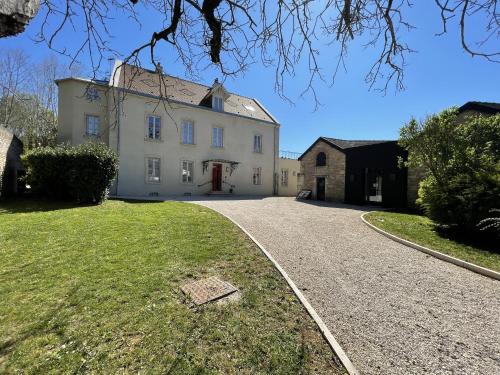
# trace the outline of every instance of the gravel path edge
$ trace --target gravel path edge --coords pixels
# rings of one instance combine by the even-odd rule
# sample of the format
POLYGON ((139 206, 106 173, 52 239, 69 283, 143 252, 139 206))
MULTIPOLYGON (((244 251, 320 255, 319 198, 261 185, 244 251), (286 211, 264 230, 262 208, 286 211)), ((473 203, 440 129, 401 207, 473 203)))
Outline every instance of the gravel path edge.
POLYGON ((247 235, 259 248, 262 252, 271 262, 275 268, 279 271, 293 291, 308 313, 315 322, 326 340, 345 368, 349 375, 360 375, 359 371, 356 369, 347 355, 321 318, 299 289, 294 282, 285 271, 266 249, 241 225, 236 221, 230 217, 218 211, 217 212, 229 220, 247 235))
POLYGON ((371 211, 365 213, 360 216, 361 220, 369 227, 383 235, 397 242, 435 257, 441 260, 451 263, 482 275, 488 277, 498 280, 500 280, 500 273, 490 269, 468 262, 462 260, 437 251, 417 244, 394 235, 383 230, 370 223, 366 220, 364 216, 377 211, 371 211))

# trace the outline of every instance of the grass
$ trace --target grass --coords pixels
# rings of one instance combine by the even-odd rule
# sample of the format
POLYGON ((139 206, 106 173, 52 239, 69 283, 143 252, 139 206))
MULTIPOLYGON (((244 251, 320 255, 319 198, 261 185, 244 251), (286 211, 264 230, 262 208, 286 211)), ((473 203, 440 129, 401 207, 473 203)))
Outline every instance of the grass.
POLYGON ((368 213, 365 217, 370 223, 386 231, 399 237, 415 243, 452 256, 471 263, 497 271, 500 271, 500 253, 489 247, 480 247, 476 244, 468 243, 451 238, 445 237, 442 233, 438 232, 436 227, 432 221, 426 217, 417 214, 382 211, 368 213))
POLYGON ((0 373, 84 373, 213 374, 254 374, 343 373, 314 323, 280 275, 247 237, 230 222, 211 210, 194 205, 177 202, 156 203, 109 201, 100 206, 74 207, 68 204, 16 201, 0 205, 0 373), (179 288, 186 280, 201 278, 216 274, 241 289, 242 298, 239 302, 222 306, 210 304, 196 308, 186 300, 179 288))

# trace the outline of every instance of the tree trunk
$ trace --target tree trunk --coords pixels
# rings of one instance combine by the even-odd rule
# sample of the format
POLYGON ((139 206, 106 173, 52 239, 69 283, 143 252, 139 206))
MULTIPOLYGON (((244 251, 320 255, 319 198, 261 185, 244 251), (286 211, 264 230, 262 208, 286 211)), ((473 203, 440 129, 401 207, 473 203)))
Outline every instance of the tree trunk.
POLYGON ((40 6, 40 0, 0 0, 0 38, 3 37, 15 35, 24 31, 25 28, 28 23, 36 14, 40 6))

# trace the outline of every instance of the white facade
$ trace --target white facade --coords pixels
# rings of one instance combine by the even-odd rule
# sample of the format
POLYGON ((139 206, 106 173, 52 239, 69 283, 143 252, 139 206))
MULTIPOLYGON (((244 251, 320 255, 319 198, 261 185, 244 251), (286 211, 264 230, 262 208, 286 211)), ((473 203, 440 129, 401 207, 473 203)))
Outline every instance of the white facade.
MULTIPOLYGON (((92 140, 103 141, 119 154, 119 173, 111 193, 120 196, 134 196, 138 197, 217 193, 232 193, 238 195, 271 195, 278 192, 278 168, 279 124, 269 115, 269 121, 220 110, 234 94, 221 95, 223 102, 217 97, 217 110, 210 107, 170 100, 166 102, 147 94, 114 87, 102 82, 92 82, 80 79, 70 78, 58 81, 59 91, 59 141, 77 144, 92 140), (88 95, 90 87, 92 95, 88 95)), ((263 113, 268 113, 258 102, 253 101, 263 113)))

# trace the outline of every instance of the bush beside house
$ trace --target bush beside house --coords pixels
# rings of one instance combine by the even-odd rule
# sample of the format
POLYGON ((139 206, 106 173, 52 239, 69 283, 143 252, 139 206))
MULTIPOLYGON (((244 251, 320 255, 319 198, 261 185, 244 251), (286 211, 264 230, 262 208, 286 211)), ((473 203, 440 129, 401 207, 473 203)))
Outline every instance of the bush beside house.
POLYGON ((429 116, 423 123, 413 119, 401 129, 400 144, 409 151, 407 166, 417 168, 424 168, 428 172, 420 185, 417 202, 424 210, 427 216, 439 224, 472 234, 480 233, 478 225, 482 220, 492 216, 492 210, 500 207, 500 114, 488 116, 476 115, 460 116, 458 109, 452 108, 435 115, 429 116))
POLYGON ((76 146, 65 145, 54 147, 47 147, 30 150, 22 157, 27 170, 27 182, 30 186, 33 193, 42 196, 53 199, 65 199, 74 200, 81 203, 101 203, 105 198, 118 171, 118 159, 116 153, 104 144, 87 143, 76 146))

